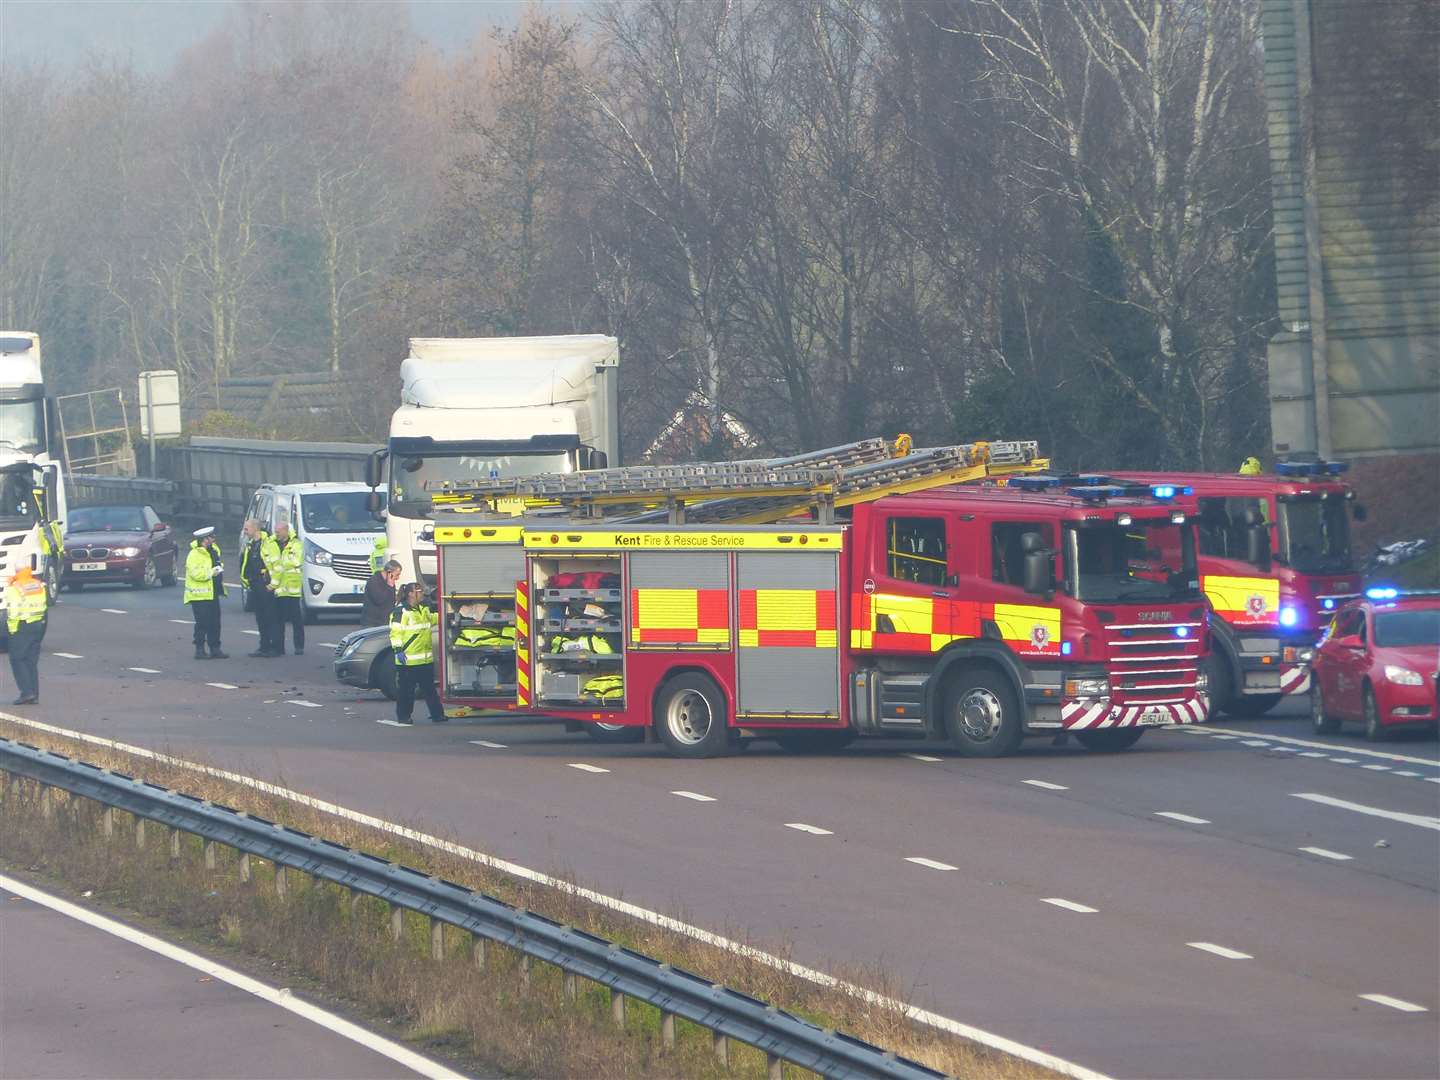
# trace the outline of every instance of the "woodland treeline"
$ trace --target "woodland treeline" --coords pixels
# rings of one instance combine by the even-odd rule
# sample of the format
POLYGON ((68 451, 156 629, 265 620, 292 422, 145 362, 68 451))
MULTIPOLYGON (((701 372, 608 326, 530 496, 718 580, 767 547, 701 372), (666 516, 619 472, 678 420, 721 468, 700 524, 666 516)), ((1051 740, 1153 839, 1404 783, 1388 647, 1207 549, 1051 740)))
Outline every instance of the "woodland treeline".
POLYGON ((376 437, 398 396, 398 366, 407 336, 610 332, 622 339, 625 442, 632 457, 688 401, 694 410, 689 453, 729 454, 728 426, 704 421, 722 410, 776 453, 905 429, 921 443, 1000 436, 1037 438, 1069 464, 1228 467, 1269 445, 1263 353, 1275 326, 1268 162, 1257 0, 628 0, 621 4, 529 8, 517 25, 443 54, 414 39, 400 6, 237 3, 224 27, 159 76, 104 58, 64 73, 11 63, 0 78, 0 323, 43 333, 47 360, 66 390, 132 383, 139 368, 178 367, 194 416, 214 406, 217 382, 236 375, 333 370, 346 388, 336 410, 289 436, 376 437))

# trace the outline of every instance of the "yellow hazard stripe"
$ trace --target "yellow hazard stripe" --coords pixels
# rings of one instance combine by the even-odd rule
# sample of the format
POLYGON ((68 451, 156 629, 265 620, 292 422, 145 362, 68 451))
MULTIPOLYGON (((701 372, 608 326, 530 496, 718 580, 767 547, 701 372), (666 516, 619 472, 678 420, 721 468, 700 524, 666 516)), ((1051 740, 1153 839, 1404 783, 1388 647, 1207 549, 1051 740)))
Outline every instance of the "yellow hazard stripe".
POLYGON ((839 551, 843 535, 839 530, 738 531, 732 532, 705 530, 638 531, 614 529, 596 529, 584 531, 525 531, 523 538, 524 546, 530 550, 562 549, 601 550, 645 549, 650 550, 755 550, 804 552, 818 550, 839 551))
POLYGON ((758 589, 756 593, 756 627, 761 630, 799 630, 812 631, 817 629, 816 593, 815 589, 758 589))
POLYGON ((1216 609, 1228 611, 1248 611, 1250 597, 1258 595, 1265 601, 1265 613, 1273 613, 1279 608, 1279 580, 1274 578, 1215 575, 1207 575, 1202 578, 1202 588, 1216 609))
POLYGON ((1014 641, 1032 641, 1037 627, 1044 627, 1046 642, 1058 642, 1060 638, 1061 617, 1059 608, 1032 605, 998 604, 994 604, 994 619, 1003 639, 1014 641))
POLYGON ((881 615, 888 617, 893 632, 902 633, 931 634, 933 622, 933 600, 928 598, 876 593, 870 597, 871 625, 869 629, 874 630, 879 628, 878 620, 881 615))
POLYGON ((524 529, 519 526, 490 526, 470 525, 468 526, 441 526, 434 531, 437 544, 482 543, 520 543, 524 529))

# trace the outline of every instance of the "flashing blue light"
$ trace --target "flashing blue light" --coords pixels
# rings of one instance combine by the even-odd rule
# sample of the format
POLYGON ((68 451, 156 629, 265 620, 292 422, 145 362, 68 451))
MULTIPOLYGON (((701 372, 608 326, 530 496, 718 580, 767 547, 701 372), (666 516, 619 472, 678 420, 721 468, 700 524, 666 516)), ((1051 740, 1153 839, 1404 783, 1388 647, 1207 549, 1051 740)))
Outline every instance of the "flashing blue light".
POLYGON ((1367 598, 1374 600, 1384 600, 1395 599, 1399 594, 1399 590, 1394 587, 1376 587, 1365 590, 1367 598))
POLYGON ((1181 627, 1176 627, 1174 633, 1177 638, 1188 638, 1190 634, 1190 630, 1188 627, 1180 626, 1181 627))
POLYGON ((1325 610, 1333 610, 1335 607, 1335 600, 1328 598, 1322 601, 1322 605, 1325 610))
POLYGON ((1173 498, 1176 493, 1176 489, 1174 485, 1156 485, 1152 487, 1152 495, 1157 498, 1173 498))
POLYGON ((1063 641, 1061 647, 1062 656, 1068 656, 1072 653, 1073 647, 1073 643, 1069 641, 1063 641))
POLYGON ((1282 607, 1279 614, 1279 622, 1282 627, 1293 627, 1299 622, 1299 615, 1297 610, 1292 607, 1282 607))

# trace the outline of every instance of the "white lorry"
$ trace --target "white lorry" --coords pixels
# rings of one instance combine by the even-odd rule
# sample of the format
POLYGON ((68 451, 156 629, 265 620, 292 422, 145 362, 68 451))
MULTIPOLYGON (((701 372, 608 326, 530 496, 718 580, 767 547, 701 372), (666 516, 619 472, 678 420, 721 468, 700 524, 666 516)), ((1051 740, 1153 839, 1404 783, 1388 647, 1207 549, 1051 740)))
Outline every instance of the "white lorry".
POLYGON ((606 335, 566 335, 562 336, 459 339, 413 337, 401 370, 401 404, 392 417, 387 447, 371 458, 366 479, 372 490, 380 486, 388 457, 387 555, 402 565, 402 580, 435 581, 436 558, 433 540, 422 538, 432 515, 432 497, 457 481, 571 471, 619 464, 618 395, 619 342, 606 335))
MULTIPOLYGON (((62 532, 66 511, 65 489, 59 463, 50 454, 49 411, 43 374, 39 336, 33 332, 0 331, 0 587, 7 583, 17 568, 27 564, 47 583, 52 601, 58 590, 63 554, 58 550, 47 557, 41 532, 55 523, 62 532)), ((0 592, 0 640, 5 637, 3 592, 0 592)))

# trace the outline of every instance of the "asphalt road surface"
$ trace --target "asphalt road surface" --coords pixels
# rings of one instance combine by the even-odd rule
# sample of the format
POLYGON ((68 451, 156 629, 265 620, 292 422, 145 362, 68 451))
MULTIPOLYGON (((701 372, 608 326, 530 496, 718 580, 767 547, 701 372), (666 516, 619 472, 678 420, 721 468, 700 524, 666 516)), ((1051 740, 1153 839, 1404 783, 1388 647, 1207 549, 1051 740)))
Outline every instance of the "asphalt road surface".
POLYGON ((36 1080, 40 1078, 187 1078, 205 1080, 233 1077, 380 1080, 417 1075, 396 1062, 245 991, 32 902, 6 894, 0 897, 0 1071, 3 1080, 36 1080))
POLYGON ((1276 719, 1216 722, 1226 733, 1152 732, 1131 752, 1104 756, 1034 740, 1008 760, 966 760, 927 743, 868 743, 826 757, 790 757, 764 742, 733 758, 675 761, 654 745, 602 746, 551 723, 485 718, 403 729, 375 722, 394 716, 385 700, 334 683, 330 648, 349 626, 311 626, 308 655, 265 661, 240 658, 256 641, 233 599, 226 612, 227 661, 194 662, 179 589, 139 593, 124 588, 69 594, 53 616, 42 671, 42 705, 14 713, 206 761, 456 839, 539 870, 566 874, 614 896, 792 954, 797 961, 847 975, 881 968, 906 1000, 1119 1077, 1440 1077, 1440 749, 1433 737, 1369 745, 1354 733, 1315 738, 1296 705, 1276 719))

